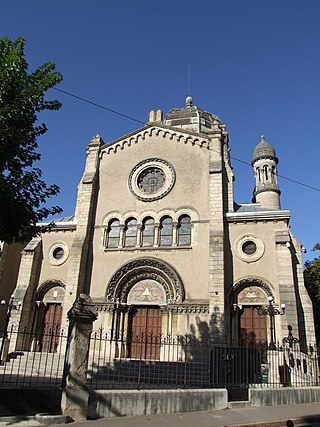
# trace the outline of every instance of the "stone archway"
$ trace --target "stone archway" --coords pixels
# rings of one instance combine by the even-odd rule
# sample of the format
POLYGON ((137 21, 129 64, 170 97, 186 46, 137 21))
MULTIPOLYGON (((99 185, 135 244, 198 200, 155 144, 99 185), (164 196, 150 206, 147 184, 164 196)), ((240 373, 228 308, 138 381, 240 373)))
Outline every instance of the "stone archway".
POLYGON ((179 303, 183 302, 185 294, 182 280, 174 268, 164 261, 152 258, 140 258, 125 264, 120 268, 119 268, 108 283, 106 291, 106 301, 116 303, 126 304, 128 295, 132 287, 140 281, 148 279, 153 280, 161 284, 165 291, 167 303, 179 303))
POLYGON ((113 314, 112 324, 114 328, 112 334, 127 337, 126 345, 127 351, 126 356, 135 359, 147 359, 158 360, 160 356, 160 346, 163 327, 163 306, 172 303, 181 303, 184 299, 184 288, 181 280, 175 269, 165 262, 152 258, 140 258, 126 264, 118 269, 111 279, 106 290, 106 301, 115 303, 116 309, 113 314))

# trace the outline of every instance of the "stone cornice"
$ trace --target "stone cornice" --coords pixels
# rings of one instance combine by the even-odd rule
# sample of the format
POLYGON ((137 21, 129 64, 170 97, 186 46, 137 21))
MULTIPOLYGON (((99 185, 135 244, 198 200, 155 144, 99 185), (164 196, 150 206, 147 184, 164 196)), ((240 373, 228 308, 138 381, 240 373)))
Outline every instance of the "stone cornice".
POLYGON ((104 154, 116 154, 118 150, 122 150, 127 147, 137 144, 141 140, 143 140, 147 137, 155 136, 164 138, 168 135, 171 140, 175 139, 178 142, 188 143, 199 148, 208 148, 208 135, 185 131, 165 125, 146 125, 146 126, 135 131, 101 147, 100 157, 104 154))
POLYGON ((254 221, 263 221, 268 220, 266 221, 283 220, 290 220, 291 215, 289 210, 272 210, 268 211, 244 212, 230 212, 225 214, 225 219, 226 217, 227 222, 233 222, 254 221))

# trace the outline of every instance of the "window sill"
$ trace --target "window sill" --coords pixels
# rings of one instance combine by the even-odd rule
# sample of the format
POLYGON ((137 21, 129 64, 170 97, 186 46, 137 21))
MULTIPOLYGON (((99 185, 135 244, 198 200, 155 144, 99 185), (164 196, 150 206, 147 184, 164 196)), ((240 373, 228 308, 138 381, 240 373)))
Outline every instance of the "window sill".
POLYGON ((107 252, 138 252, 153 251, 151 252, 158 251, 174 251, 179 250, 177 251, 187 250, 191 250, 193 246, 159 246, 155 247, 133 247, 113 248, 105 248, 104 251, 107 252))

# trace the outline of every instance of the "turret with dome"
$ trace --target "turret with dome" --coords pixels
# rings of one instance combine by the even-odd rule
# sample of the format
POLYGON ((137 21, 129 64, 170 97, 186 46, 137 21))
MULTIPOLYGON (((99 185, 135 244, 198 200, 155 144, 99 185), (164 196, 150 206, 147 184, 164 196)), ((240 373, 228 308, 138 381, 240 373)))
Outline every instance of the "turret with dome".
POLYGON ((256 184, 252 201, 260 203, 261 207, 266 208, 280 209, 280 192, 277 179, 277 170, 278 158, 273 147, 269 142, 265 141, 263 134, 260 141, 255 148, 253 154, 253 158, 251 163, 254 169, 254 173, 256 184))

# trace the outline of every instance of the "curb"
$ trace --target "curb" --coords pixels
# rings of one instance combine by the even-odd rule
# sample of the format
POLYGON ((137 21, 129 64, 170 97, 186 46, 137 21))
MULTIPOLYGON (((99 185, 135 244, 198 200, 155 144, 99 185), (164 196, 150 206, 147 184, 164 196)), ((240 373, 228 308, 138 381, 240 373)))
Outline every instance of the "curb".
POLYGON ((226 425, 223 427, 283 427, 281 426, 289 427, 293 427, 297 424, 310 424, 319 423, 320 419, 320 415, 318 416, 308 416, 295 418, 291 418, 286 420, 280 420, 266 421, 250 423, 246 423, 232 424, 226 425))

